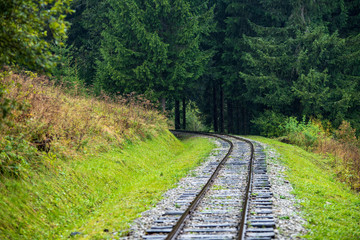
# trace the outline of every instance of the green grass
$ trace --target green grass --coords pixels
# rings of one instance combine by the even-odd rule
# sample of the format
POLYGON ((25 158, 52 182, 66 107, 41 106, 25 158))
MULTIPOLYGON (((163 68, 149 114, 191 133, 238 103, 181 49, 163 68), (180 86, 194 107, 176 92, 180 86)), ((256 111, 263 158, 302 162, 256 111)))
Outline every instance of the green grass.
POLYGON ((308 222, 307 227, 311 231, 304 237, 311 239, 360 239, 360 194, 350 190, 349 186, 336 180, 336 176, 332 171, 328 164, 330 160, 316 154, 310 153, 298 147, 286 144, 273 140, 261 137, 250 136, 249 138, 268 144, 275 149, 281 154, 281 162, 289 168, 287 175, 289 180, 294 188, 294 193, 298 199, 302 200, 301 204, 302 210, 308 222))
POLYGON ((150 208, 161 199, 161 195, 170 188, 191 169, 198 165, 215 145, 204 138, 189 138, 181 142, 168 133, 155 138, 135 145, 129 144, 123 149, 116 149, 98 156, 85 159, 63 162, 54 157, 53 166, 49 166, 36 173, 28 173, 28 178, 22 179, 15 179, 1 178, 0 189, 0 239, 55 239, 68 238, 71 232, 81 232, 80 238, 98 239, 111 238, 111 232, 116 231, 121 235, 126 233, 129 225, 140 213, 150 208), (109 229, 109 234, 103 231, 109 229))

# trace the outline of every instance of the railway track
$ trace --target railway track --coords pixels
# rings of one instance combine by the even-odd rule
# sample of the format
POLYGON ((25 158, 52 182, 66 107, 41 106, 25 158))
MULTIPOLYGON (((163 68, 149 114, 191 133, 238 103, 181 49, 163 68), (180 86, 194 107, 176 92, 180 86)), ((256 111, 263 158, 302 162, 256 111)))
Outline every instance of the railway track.
POLYGON ((185 240, 194 239, 204 240, 217 239, 272 239, 275 235, 274 231, 275 225, 274 218, 272 214, 272 206, 270 185, 266 171, 265 155, 261 146, 255 146, 251 141, 234 136, 204 133, 173 131, 181 134, 188 133, 205 135, 219 139, 227 149, 222 155, 222 159, 209 163, 203 170, 201 175, 197 176, 190 186, 180 195, 174 203, 173 208, 168 210, 154 222, 152 226, 143 237, 143 239, 160 240, 181 239, 185 240))

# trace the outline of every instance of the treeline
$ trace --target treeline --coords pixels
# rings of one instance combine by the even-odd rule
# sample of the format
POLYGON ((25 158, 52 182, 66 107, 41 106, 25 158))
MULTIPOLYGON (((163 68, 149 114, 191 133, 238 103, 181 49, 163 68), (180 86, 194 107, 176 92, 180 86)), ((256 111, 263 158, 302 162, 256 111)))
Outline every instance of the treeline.
POLYGON ((123 94, 133 92, 142 93, 152 100, 157 100, 164 109, 174 109, 175 128, 186 128, 186 105, 191 99, 206 116, 206 123, 216 131, 246 134, 264 131, 269 124, 276 126, 290 116, 300 117, 305 116, 329 120, 336 128, 344 120, 350 121, 356 129, 360 129, 360 103, 359 99, 360 61, 360 0, 288 0, 284 1, 270 0, 207 0, 85 0, 75 0, 71 3, 75 13, 67 17, 72 26, 68 32, 67 46, 53 49, 63 56, 63 67, 56 74, 70 81, 79 81, 93 87, 97 93, 104 91, 113 94, 123 94))

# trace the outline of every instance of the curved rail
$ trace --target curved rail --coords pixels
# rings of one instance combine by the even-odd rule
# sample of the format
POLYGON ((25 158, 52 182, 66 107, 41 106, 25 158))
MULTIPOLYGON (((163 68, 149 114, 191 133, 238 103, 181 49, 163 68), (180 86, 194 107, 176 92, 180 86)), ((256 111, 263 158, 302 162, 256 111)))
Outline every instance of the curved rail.
POLYGON ((233 149, 233 143, 229 140, 220 136, 225 136, 237 139, 245 142, 249 144, 251 148, 251 156, 249 165, 247 181, 247 185, 245 193, 245 197, 243 203, 243 209, 240 223, 238 227, 239 231, 238 238, 236 239, 244 239, 245 233, 246 222, 248 209, 248 201, 250 196, 250 192, 252 180, 252 173, 254 157, 254 146, 252 142, 246 139, 234 136, 223 134, 219 134, 215 133, 213 134, 209 133, 189 131, 177 130, 170 130, 171 132, 188 133, 196 134, 214 137, 222 139, 230 144, 230 148, 227 154, 222 160, 208 181, 205 185, 200 192, 189 206, 182 215, 170 233, 167 235, 166 240, 173 240, 177 237, 183 226, 186 220, 195 209, 203 198, 211 185, 218 174, 220 170, 227 160, 233 149))
POLYGON ((234 136, 230 136, 230 137, 247 142, 251 147, 251 155, 250 162, 248 168, 247 187, 246 186, 245 197, 243 203, 243 208, 242 215, 240 223, 238 227, 239 231, 239 234, 237 239, 242 240, 240 239, 245 239, 247 215, 248 211, 250 194, 250 191, 252 183, 253 171, 254 153, 255 151, 254 146, 252 142, 246 139, 234 136))

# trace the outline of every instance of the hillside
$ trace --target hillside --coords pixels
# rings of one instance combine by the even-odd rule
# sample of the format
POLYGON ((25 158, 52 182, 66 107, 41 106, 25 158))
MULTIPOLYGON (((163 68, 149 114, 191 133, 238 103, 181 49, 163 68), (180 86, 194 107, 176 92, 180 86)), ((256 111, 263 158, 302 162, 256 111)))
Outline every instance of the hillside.
POLYGON ((104 95, 96 100, 75 87, 68 89, 55 86, 44 77, 30 75, 9 74, 1 84, 6 87, 4 91, 2 106, 7 106, 7 115, 2 123, 0 143, 1 172, 0 179, 0 239, 51 239, 68 238, 71 234, 80 231, 92 236, 107 234, 105 230, 118 231, 120 236, 130 222, 141 212, 147 209, 161 198, 161 194, 193 167, 210 151, 213 145, 206 140, 193 138, 181 142, 168 132, 166 120, 148 101, 139 96, 118 97, 115 101, 104 95), (175 167, 170 170, 169 165, 175 167))

